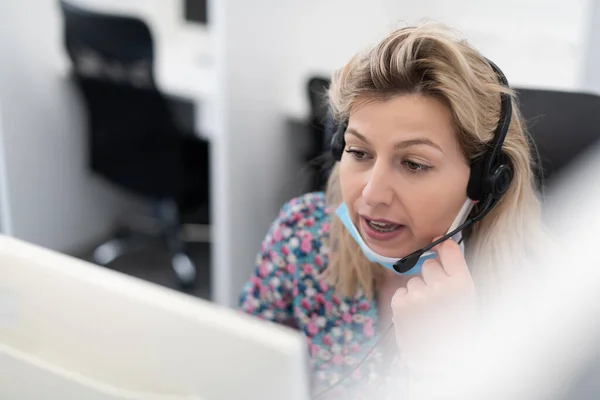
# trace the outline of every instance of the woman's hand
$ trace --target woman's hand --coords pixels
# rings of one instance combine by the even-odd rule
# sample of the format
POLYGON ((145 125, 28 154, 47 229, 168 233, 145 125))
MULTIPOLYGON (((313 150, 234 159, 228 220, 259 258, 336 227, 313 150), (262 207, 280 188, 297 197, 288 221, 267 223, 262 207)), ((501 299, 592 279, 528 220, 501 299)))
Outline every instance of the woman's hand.
POLYGON ((398 289, 394 295, 391 303, 397 344, 410 367, 427 370, 443 368, 446 362, 450 362, 461 348, 470 341, 475 331, 476 315, 476 294, 473 281, 462 252, 458 244, 452 240, 447 240, 432 249, 437 253, 437 258, 426 261, 422 268, 422 276, 416 276, 410 279, 405 287, 398 289))

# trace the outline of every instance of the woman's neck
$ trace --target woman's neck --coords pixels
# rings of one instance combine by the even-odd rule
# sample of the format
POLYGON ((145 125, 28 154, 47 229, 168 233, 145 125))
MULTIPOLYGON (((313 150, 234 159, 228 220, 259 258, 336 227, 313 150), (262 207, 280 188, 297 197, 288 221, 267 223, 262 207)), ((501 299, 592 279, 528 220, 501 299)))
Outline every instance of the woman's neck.
POLYGON ((391 270, 386 268, 380 276, 379 283, 380 284, 396 286, 398 288, 402 287, 406 287, 407 282, 413 277, 418 275, 413 275, 399 274, 391 270))
POLYGON ((386 269, 378 279, 376 285, 376 295, 380 329, 386 329, 392 322, 392 317, 391 302, 394 295, 397 290, 402 287, 406 287, 406 285, 412 276, 404 275, 400 275, 392 271, 386 269))

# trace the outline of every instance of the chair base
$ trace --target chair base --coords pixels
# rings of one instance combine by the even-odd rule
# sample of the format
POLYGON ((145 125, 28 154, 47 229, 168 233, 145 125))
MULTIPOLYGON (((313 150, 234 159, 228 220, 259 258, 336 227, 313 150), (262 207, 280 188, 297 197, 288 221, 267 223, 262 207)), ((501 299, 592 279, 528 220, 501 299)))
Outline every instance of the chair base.
MULTIPOLYGON (((108 266, 118 259, 134 252, 142 249, 151 241, 151 237, 139 232, 132 232, 129 237, 120 235, 105 242, 95 248, 92 255, 93 262, 102 266, 108 266)), ((197 282, 197 267, 186 252, 180 251, 171 254, 171 266, 175 274, 177 287, 181 290, 186 291, 196 288, 197 282)))
MULTIPOLYGON (((152 223, 144 223, 145 227, 140 229, 130 228, 122 229, 110 239, 95 248, 92 255, 93 262, 106 267, 116 260, 126 255, 144 248, 151 240, 160 237, 166 243, 170 256, 172 269, 175 275, 177 285, 180 290, 187 291, 195 288, 197 284, 197 268, 195 264, 186 252, 186 240, 184 240, 184 228, 189 231, 190 225, 182 225, 179 220, 179 214, 176 204, 170 200, 161 200, 153 203, 153 216, 152 223)), ((204 234, 201 241, 210 242, 210 228, 204 224, 201 230, 204 234)))

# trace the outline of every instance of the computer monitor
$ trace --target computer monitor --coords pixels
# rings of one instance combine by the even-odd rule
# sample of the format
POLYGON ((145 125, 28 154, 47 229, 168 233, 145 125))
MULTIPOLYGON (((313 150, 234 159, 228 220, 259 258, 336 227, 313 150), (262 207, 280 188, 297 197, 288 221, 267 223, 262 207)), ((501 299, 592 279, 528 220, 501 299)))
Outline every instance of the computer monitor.
POLYGON ((185 20, 189 22, 197 23, 206 25, 208 23, 207 8, 207 0, 184 0, 185 20))
POLYGON ((6 236, 0 236, 0 399, 78 399, 95 400, 134 399, 274 399, 304 400, 309 398, 309 372, 305 342, 299 333, 288 328, 260 320, 197 298, 165 288, 6 236))

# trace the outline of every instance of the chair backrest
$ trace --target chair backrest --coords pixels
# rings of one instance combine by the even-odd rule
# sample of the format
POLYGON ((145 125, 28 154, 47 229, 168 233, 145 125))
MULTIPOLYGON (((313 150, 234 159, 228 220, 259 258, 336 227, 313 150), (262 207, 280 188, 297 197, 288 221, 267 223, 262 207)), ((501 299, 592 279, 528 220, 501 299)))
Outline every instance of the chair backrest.
POLYGON ((600 96, 588 93, 516 88, 521 111, 525 120, 528 129, 538 149, 546 187, 552 184, 553 180, 586 152, 588 148, 596 143, 600 137, 600 96))
POLYGON ((309 104, 308 128, 310 136, 310 146, 306 158, 312 177, 307 190, 314 191, 323 190, 333 164, 333 159, 328 157, 326 152, 329 148, 329 144, 331 139, 331 131, 333 127, 333 121, 330 114, 326 96, 330 83, 330 79, 322 76, 313 76, 307 81, 306 92, 309 104))
POLYGON ((330 79, 324 77, 316 76, 310 78, 307 84, 307 92, 310 108, 309 124, 315 141, 313 144, 314 148, 312 156, 315 157, 321 154, 328 146, 328 132, 331 121, 328 106, 326 99, 326 93, 330 84, 330 79))
POLYGON ((127 16, 104 14, 83 9, 62 0, 60 2, 64 18, 64 37, 66 49, 72 62, 72 75, 82 91, 88 108, 91 127, 94 132, 103 131, 105 135, 123 132, 122 140, 137 140, 149 135, 170 135, 176 127, 167 102, 156 88, 154 77, 154 52, 152 35, 146 23, 139 19, 127 16))
POLYGON ((137 191, 150 193, 162 181, 167 188, 160 192, 170 193, 176 190, 174 180, 178 173, 175 167, 179 157, 180 133, 166 100, 156 87, 154 79, 154 48, 152 35, 146 23, 134 17, 106 14, 83 9, 64 0, 59 0, 64 20, 64 43, 72 64, 71 76, 82 94, 86 107, 89 130, 90 168, 113 182, 137 191))
POLYGON ((328 78, 317 76, 309 78, 307 85, 308 98, 310 105, 311 117, 317 120, 323 121, 327 117, 328 109, 326 101, 326 92, 328 89, 331 82, 328 78))
POLYGON ((154 62, 154 49, 152 35, 147 25, 141 20, 133 17, 127 16, 105 14, 84 9, 74 5, 64 0, 59 0, 64 20, 64 36, 66 49, 73 63, 74 72, 82 77, 137 87, 152 88, 154 84, 153 68, 154 62))

